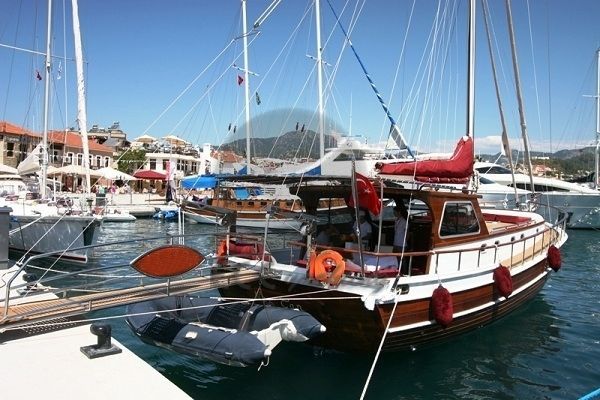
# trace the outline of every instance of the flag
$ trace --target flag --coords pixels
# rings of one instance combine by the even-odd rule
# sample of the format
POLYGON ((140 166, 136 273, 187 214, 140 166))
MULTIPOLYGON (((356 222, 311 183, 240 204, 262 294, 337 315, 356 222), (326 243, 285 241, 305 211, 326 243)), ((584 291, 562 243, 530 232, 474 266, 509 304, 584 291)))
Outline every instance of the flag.
POLYGON ((237 77, 237 81, 238 85, 241 85, 243 83, 244 79, 242 76, 238 75, 237 77))
MULTIPOLYGON (((377 215, 381 212, 381 202, 371 181, 366 177, 358 173, 355 173, 356 181, 356 187, 359 207, 369 210, 372 214, 377 215)), ((354 207, 354 200, 351 195, 347 203, 349 207, 354 207)))
POLYGON ((259 96, 258 92, 256 92, 255 95, 257 105, 260 105, 261 104, 261 100, 259 96))
POLYGON ((299 127, 299 122, 297 122, 295 127, 295 131, 298 131, 299 127))
POLYGON ((37 80, 42 80, 42 77, 39 71, 37 69, 36 72, 36 76, 37 80))
POLYGON ((57 80, 60 80, 61 79, 62 69, 62 64, 63 63, 59 62, 57 74, 57 80))

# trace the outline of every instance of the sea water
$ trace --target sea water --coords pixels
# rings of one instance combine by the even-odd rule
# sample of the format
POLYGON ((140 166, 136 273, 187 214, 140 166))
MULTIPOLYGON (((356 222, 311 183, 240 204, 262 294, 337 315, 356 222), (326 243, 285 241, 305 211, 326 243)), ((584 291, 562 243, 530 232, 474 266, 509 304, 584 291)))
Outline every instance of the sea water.
MULTIPOLYGON (((410 352, 383 354, 377 361, 369 381, 374 355, 349 354, 315 348, 304 344, 284 343, 277 347, 266 366, 241 368, 229 367, 145 344, 133 335, 123 320, 111 321, 114 336, 191 396, 197 399, 357 399, 366 388, 365 399, 575 399, 600 387, 600 232, 570 230, 568 241, 561 250, 563 260, 562 269, 557 273, 553 273, 540 294, 520 309, 500 321, 446 342, 410 352)), ((104 224, 103 240, 116 240, 148 235, 177 234, 177 224, 148 220, 140 220, 130 224, 104 224)), ((125 245, 119 251, 99 252, 100 264, 110 264, 129 260, 143 249, 125 245)), ((187 234, 213 228, 202 225, 186 225, 187 234)), ((196 244, 207 252, 214 244, 205 237, 196 244)), ((124 307, 111 312, 124 313, 124 307)))

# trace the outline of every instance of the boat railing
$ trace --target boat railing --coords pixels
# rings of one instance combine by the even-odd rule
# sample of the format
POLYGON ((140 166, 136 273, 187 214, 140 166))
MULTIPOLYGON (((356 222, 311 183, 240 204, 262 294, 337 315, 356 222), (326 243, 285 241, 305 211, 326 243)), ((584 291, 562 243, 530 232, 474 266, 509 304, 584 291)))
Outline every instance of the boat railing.
MULTIPOLYGON (((99 265, 91 261, 84 269, 79 264, 76 270, 71 270, 72 265, 67 262, 57 265, 57 260, 52 256, 60 256, 65 250, 58 250, 51 252, 33 255, 16 263, 18 268, 6 282, 3 309, 3 318, 7 317, 12 298, 10 292, 15 290, 27 294, 35 294, 40 288, 51 292, 60 297, 65 298, 88 292, 99 292, 133 285, 144 286, 150 282, 164 281, 164 292, 169 294, 171 286, 179 280, 183 280, 193 276, 207 276, 213 263, 208 262, 203 266, 199 266, 186 275, 165 279, 146 276, 134 270, 131 266, 132 260, 125 260, 107 265, 99 265), (41 278, 22 284, 14 284, 15 279, 26 271, 39 270, 44 274, 41 278), (65 287, 54 287, 57 281, 69 281, 74 282, 74 278, 85 277, 83 285, 76 285, 65 287), (51 266, 45 265, 51 261, 51 266), (70 269, 65 270, 64 265, 70 269), (107 282, 111 283, 105 288, 107 282), (98 288, 94 286, 97 282, 98 288)), ((166 245, 176 245, 199 240, 203 241, 206 254, 212 253, 216 247, 219 236, 212 232, 203 232, 191 234, 170 234, 158 236, 122 240, 70 248, 69 251, 93 250, 98 251, 102 250, 109 251, 138 244, 140 248, 140 254, 145 254, 147 250, 166 245)), ((252 239, 256 240, 257 236, 245 235, 248 240, 252 239)), ((211 256, 205 256, 209 261, 211 256)))
MULTIPOLYGON (((550 245, 560 242, 566 226, 566 215, 556 222, 532 234, 513 238, 509 242, 502 243, 497 240, 492 244, 484 243, 475 247, 460 249, 444 249, 420 251, 390 252, 365 251, 361 253, 376 261, 375 271, 369 271, 365 268, 358 265, 359 270, 352 266, 345 268, 348 272, 354 274, 359 273, 363 276, 384 277, 400 275, 399 269, 380 268, 379 260, 395 256, 400 264, 404 259, 408 267, 408 273, 403 275, 409 276, 426 274, 428 272, 437 274, 441 263, 448 257, 455 257, 456 271, 460 271, 467 265, 472 266, 473 256, 477 259, 476 268, 502 263, 509 268, 524 264, 528 259, 532 259, 546 251, 550 245), (416 261, 420 259, 429 258, 428 266, 416 261), (482 255, 493 248, 493 257, 482 255), (501 251, 506 248, 510 249, 507 251, 501 251)), ((359 260, 359 250, 351 248, 342 248, 333 246, 317 245, 313 247, 319 252, 326 250, 332 250, 341 254, 350 260, 359 260)), ((288 245, 302 249, 299 254, 306 254, 306 243, 299 241, 289 241, 288 245)), ((304 265, 306 260, 299 260, 298 265, 304 265)), ((353 265, 359 261, 352 261, 353 265)))

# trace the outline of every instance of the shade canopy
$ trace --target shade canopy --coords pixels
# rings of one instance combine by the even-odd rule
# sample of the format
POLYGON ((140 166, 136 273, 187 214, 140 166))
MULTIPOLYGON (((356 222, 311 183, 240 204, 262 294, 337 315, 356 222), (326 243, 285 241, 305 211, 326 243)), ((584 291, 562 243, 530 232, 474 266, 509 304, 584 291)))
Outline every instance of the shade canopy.
POLYGON ((163 139, 171 144, 180 145, 188 143, 185 140, 178 137, 174 135, 169 135, 164 137, 163 138, 163 139))
POLYGON ((214 176, 202 176, 196 175, 194 176, 185 177, 185 178, 181 180, 181 184, 182 188, 187 189, 213 188, 217 186, 218 182, 218 178, 214 176))
POLYGON ((105 167, 97 170, 96 171, 101 177, 112 180, 121 180, 126 181, 137 180, 137 178, 124 172, 118 170, 111 167, 105 167))
POLYGON ((140 179, 161 180, 165 180, 166 178, 166 174, 161 173, 157 171, 151 170, 138 170, 140 171, 136 171, 133 175, 134 177, 140 179))
MULTIPOLYGON (((59 168, 57 168, 53 172, 48 172, 48 175, 82 175, 80 176, 86 175, 86 170, 83 166, 77 165, 67 165, 59 168)), ((89 170, 90 176, 95 177, 100 177, 97 171, 93 170, 89 170)))
POLYGON ((152 143, 156 141, 157 139, 149 135, 143 135, 139 137, 134 139, 134 142, 147 143, 152 143))
POLYGON ((12 167, 2 164, 0 164, 0 173, 3 174, 17 174, 17 168, 12 167))

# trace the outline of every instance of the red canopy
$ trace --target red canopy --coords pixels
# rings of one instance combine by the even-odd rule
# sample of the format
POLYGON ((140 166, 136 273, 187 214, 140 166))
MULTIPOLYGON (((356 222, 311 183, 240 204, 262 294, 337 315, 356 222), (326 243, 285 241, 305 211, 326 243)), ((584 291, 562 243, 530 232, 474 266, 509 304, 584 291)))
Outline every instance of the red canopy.
POLYGON ((157 171, 151 170, 140 170, 136 172, 132 175, 136 178, 141 179, 162 180, 166 180, 166 174, 161 173, 157 171))
POLYGON ((453 154, 449 159, 433 160, 426 160, 414 162, 407 162, 380 164, 376 166, 380 175, 403 175, 414 176, 418 179, 428 181, 432 180, 449 181, 458 180, 456 181, 468 180, 469 176, 473 173, 474 152, 473 151, 473 141, 471 137, 462 137, 458 143, 453 154))

